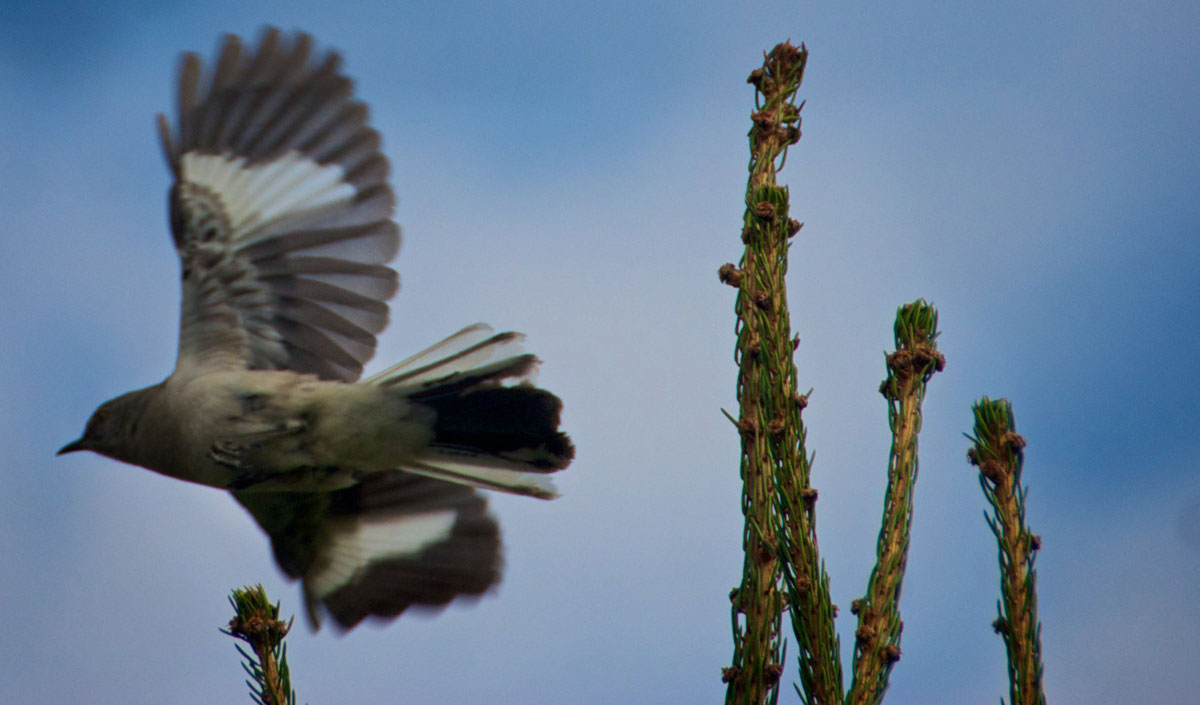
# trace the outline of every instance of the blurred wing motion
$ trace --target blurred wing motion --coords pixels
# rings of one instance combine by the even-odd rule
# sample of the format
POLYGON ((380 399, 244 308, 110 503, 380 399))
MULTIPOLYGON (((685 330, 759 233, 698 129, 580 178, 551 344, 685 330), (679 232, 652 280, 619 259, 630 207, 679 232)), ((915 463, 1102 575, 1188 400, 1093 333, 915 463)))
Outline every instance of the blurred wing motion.
POLYGON ((314 493, 234 492, 235 498, 246 507, 270 537, 277 562, 289 577, 302 580, 308 614, 314 629, 320 625, 321 611, 328 612, 342 629, 349 630, 367 617, 394 618, 412 606, 438 608, 460 595, 478 596, 499 581, 501 562, 498 524, 487 512, 485 499, 468 487, 401 473, 376 473, 352 487, 332 492, 314 493))
POLYGON ((376 336, 388 323, 387 301, 398 289, 396 273, 386 265, 399 248, 399 228, 390 220, 394 203, 378 133, 366 126, 367 108, 352 98, 352 82, 339 72, 340 58, 335 52, 311 58, 312 38, 302 33, 289 42, 276 29, 267 29, 256 48, 247 52, 239 38, 226 35, 214 69, 206 73, 197 54, 183 56, 178 89, 178 131, 173 133, 164 116, 159 115, 159 131, 165 155, 176 180, 170 195, 172 233, 182 263, 183 293, 179 356, 181 364, 231 358, 251 369, 289 369, 335 380, 354 381, 375 350, 376 336))

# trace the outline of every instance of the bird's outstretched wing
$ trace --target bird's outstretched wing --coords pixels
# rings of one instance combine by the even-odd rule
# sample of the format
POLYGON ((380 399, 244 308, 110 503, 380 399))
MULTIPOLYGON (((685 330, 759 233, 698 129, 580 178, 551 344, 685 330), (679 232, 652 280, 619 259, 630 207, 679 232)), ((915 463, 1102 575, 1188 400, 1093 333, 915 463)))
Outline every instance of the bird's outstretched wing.
POLYGON ((399 228, 390 220, 394 201, 378 133, 366 125, 367 107, 353 98, 351 81, 340 72, 340 57, 332 52, 313 57, 311 37, 302 33, 287 38, 274 28, 265 30, 256 48, 246 48, 238 37, 226 35, 214 66, 206 70, 197 54, 183 55, 178 87, 178 124, 175 132, 159 114, 159 130, 164 152, 175 179, 170 196, 171 228, 182 266, 183 294, 179 355, 180 365, 220 361, 256 369, 289 369, 335 380, 354 381, 376 348, 376 336, 388 323, 387 303, 398 287, 396 273, 386 265, 399 249, 399 228))
POLYGON ((308 615, 314 628, 319 627, 322 612, 327 612, 343 630, 349 630, 368 617, 393 619, 410 607, 441 608, 459 595, 478 596, 499 581, 501 569, 499 529, 482 496, 468 487, 404 473, 387 472, 370 475, 353 487, 332 492, 312 493, 278 492, 233 492, 270 537, 277 562, 289 577, 302 580, 308 615))

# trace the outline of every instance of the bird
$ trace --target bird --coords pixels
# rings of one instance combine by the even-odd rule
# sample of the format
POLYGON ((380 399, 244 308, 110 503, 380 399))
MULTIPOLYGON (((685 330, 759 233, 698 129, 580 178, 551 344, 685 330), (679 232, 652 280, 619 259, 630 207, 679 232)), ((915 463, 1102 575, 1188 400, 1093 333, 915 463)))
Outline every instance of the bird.
POLYGON ((318 50, 311 35, 266 27, 252 46, 233 34, 223 36, 211 67, 197 53, 183 53, 179 66, 175 125, 159 113, 157 131, 173 181, 169 194, 170 231, 181 266, 182 288, 178 353, 175 368, 164 381, 103 402, 90 417, 80 438, 60 448, 58 455, 84 450, 181 480, 229 491, 269 537, 277 565, 289 579, 299 580, 308 621, 315 632, 328 616, 344 634, 366 619, 389 622, 411 608, 436 612, 457 598, 476 599, 498 583, 502 569, 501 533, 481 488, 549 500, 558 495, 550 476, 571 464, 575 446, 561 427, 561 400, 533 381, 540 360, 523 349, 523 335, 476 324, 366 379, 359 379, 389 319, 388 302, 398 290, 398 275, 389 265, 401 245, 388 159, 335 49, 318 50))

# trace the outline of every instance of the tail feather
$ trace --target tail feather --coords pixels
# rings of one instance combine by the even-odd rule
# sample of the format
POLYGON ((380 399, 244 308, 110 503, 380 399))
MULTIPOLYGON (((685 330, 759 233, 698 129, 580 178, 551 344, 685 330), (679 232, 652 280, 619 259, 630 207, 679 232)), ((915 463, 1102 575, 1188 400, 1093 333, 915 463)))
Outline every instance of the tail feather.
POLYGON ((544 473, 524 471, 517 462, 508 467, 498 458, 484 456, 480 457, 460 456, 432 452, 403 468, 410 473, 463 485, 544 499, 555 499, 559 494, 551 477, 544 473))
POLYGON ((474 387, 457 381, 442 387, 436 387, 411 398, 436 411, 433 446, 446 450, 458 451, 466 455, 481 454, 485 457, 495 457, 527 466, 529 471, 552 472, 565 468, 574 454, 570 442, 559 430, 561 401, 548 391, 527 386, 509 387, 474 387))
MULTIPOLYGON (((364 383, 399 389, 419 388, 430 383, 437 383, 450 376, 467 372, 476 373, 482 365, 493 360, 501 362, 522 356, 521 348, 524 338, 521 334, 512 332, 495 334, 487 324, 478 323, 461 330, 448 338, 405 360, 365 380, 364 383)), ((517 378, 524 380, 533 372, 531 368, 517 378)))
POLYGON ((430 446, 404 468, 412 473, 478 487, 543 498, 558 496, 548 474, 568 467, 574 456, 574 448, 568 436, 559 430, 562 402, 553 394, 530 383, 540 360, 519 348, 524 336, 513 332, 491 335, 491 329, 478 323, 382 373, 369 378, 366 383, 392 389, 433 412, 433 439, 430 446))

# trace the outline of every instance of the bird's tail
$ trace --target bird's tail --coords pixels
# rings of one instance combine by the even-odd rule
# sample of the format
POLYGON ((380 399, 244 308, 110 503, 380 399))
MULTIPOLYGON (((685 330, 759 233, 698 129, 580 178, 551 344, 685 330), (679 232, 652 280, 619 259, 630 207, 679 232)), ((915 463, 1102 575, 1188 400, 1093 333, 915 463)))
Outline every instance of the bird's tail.
POLYGON ((368 379, 363 382, 390 389, 435 412, 434 437, 430 446, 402 468, 412 473, 472 486, 549 499, 558 495, 548 474, 566 468, 575 451, 569 437, 559 430, 561 401, 552 393, 534 386, 532 380, 539 361, 536 357, 521 350, 523 336, 511 332, 496 334, 482 323, 464 329, 424 351, 368 379))

